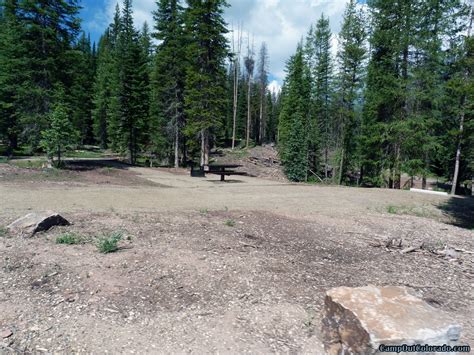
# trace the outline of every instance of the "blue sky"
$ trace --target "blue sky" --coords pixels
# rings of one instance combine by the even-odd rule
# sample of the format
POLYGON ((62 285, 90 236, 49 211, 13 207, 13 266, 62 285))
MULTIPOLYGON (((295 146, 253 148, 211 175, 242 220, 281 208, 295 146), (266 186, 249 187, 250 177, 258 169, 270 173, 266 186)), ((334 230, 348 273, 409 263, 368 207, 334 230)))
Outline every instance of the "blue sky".
MULTIPOLYGON (((316 22, 323 12, 329 18, 333 33, 338 33, 339 31, 346 0, 227 0, 231 6, 225 11, 225 18, 230 28, 242 22, 244 29, 244 43, 247 37, 253 38, 256 53, 262 42, 266 42, 269 51, 271 79, 280 85, 284 77, 285 62, 294 51, 298 42, 306 33, 310 25, 316 22)), ((91 34, 91 38, 97 41, 113 17, 116 0, 82 0, 83 8, 81 12, 83 29, 91 34)), ((152 23, 152 17, 151 12, 156 9, 155 0, 133 0, 135 22, 137 27, 141 27, 144 21, 152 23)), ((334 35, 333 42, 334 51, 337 46, 337 37, 334 35)), ((359 0, 360 3, 367 0, 359 0)))

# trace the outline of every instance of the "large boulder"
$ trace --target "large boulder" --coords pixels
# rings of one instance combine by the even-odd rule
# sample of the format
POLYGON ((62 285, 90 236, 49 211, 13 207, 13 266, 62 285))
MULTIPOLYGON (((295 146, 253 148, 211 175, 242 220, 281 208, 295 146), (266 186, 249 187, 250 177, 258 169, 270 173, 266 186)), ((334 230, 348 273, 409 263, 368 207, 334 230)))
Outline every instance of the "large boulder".
POLYGON ((32 237, 35 233, 47 230, 54 226, 61 226, 70 225, 69 221, 68 221, 57 213, 50 211, 38 213, 30 213, 18 219, 6 227, 10 233, 19 234, 26 237, 32 237))
POLYGON ((330 354, 378 354, 380 345, 400 345, 405 344, 454 345, 460 339, 461 327, 453 322, 447 315, 432 307, 416 296, 408 289, 404 287, 385 287, 368 286, 356 288, 342 287, 332 289, 327 292, 325 300, 325 316, 323 320, 323 340, 326 352, 330 354))

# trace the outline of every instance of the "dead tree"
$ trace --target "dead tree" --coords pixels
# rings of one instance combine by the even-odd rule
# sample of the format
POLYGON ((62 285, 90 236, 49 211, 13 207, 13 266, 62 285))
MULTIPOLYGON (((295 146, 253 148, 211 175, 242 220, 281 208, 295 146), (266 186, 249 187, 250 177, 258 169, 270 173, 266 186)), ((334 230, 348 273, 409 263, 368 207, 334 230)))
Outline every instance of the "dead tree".
POLYGON ((259 133, 259 138, 258 140, 259 144, 262 144, 265 138, 265 131, 266 125, 265 118, 266 98, 268 79, 268 52, 267 47, 265 42, 263 42, 260 49, 258 67, 259 92, 260 96, 259 133))
POLYGON ((248 149, 250 140, 251 120, 251 86, 255 62, 253 55, 253 40, 252 43, 252 47, 250 47, 250 34, 248 37, 247 51, 247 55, 244 59, 244 62, 247 73, 248 86, 247 99, 248 108, 247 111, 247 117, 246 138, 246 146, 248 149))
POLYGON ((242 42, 242 32, 241 27, 242 26, 238 25, 237 30, 237 43, 235 43, 235 34, 232 28, 232 54, 233 76, 233 117, 232 140, 232 150, 235 147, 236 133, 237 109, 238 105, 238 95, 239 83, 240 61, 242 42))

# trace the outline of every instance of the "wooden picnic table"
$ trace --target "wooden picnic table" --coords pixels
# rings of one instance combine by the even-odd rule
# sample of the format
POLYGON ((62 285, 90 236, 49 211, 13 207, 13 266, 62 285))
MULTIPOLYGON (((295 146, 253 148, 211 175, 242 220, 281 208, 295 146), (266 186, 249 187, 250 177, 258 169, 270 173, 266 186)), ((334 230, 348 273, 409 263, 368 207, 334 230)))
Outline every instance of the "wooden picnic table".
POLYGON ((211 164, 213 165, 208 165, 208 171, 206 171, 206 172, 218 175, 222 176, 221 177, 220 181, 225 181, 225 176, 236 175, 245 175, 245 173, 243 172, 238 172, 234 170, 228 170, 230 169, 234 169, 242 166, 243 165, 235 164, 211 164))
POLYGON ((207 166, 207 168, 202 166, 197 169, 192 165, 191 168, 191 176, 196 177, 205 177, 205 174, 208 173, 219 175, 221 176, 221 181, 225 181, 225 176, 236 175, 247 175, 247 173, 233 170, 234 169, 243 166, 239 164, 213 164, 207 166))

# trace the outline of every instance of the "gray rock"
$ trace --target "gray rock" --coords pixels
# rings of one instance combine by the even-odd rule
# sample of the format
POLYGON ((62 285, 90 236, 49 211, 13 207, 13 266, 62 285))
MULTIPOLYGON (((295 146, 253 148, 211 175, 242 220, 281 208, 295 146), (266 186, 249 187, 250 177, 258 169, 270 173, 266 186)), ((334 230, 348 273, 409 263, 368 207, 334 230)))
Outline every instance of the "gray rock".
POLYGON ((325 349, 328 354, 379 354, 380 345, 427 344, 432 345, 456 345, 460 337, 461 327, 453 322, 449 316, 432 307, 416 296, 408 289, 404 287, 385 287, 367 286, 357 288, 341 287, 332 289, 327 292, 325 302, 325 315, 322 329, 325 349))
POLYGON ((1 330, 0 331, 0 338, 4 338, 4 339, 8 338, 13 335, 13 332, 9 329, 3 329, 1 330))
POLYGON ((19 234, 23 236, 30 237, 34 235, 35 233, 47 230, 54 226, 61 226, 70 225, 69 221, 68 221, 57 213, 50 211, 39 213, 30 213, 23 217, 18 219, 6 227, 10 233, 19 234))

